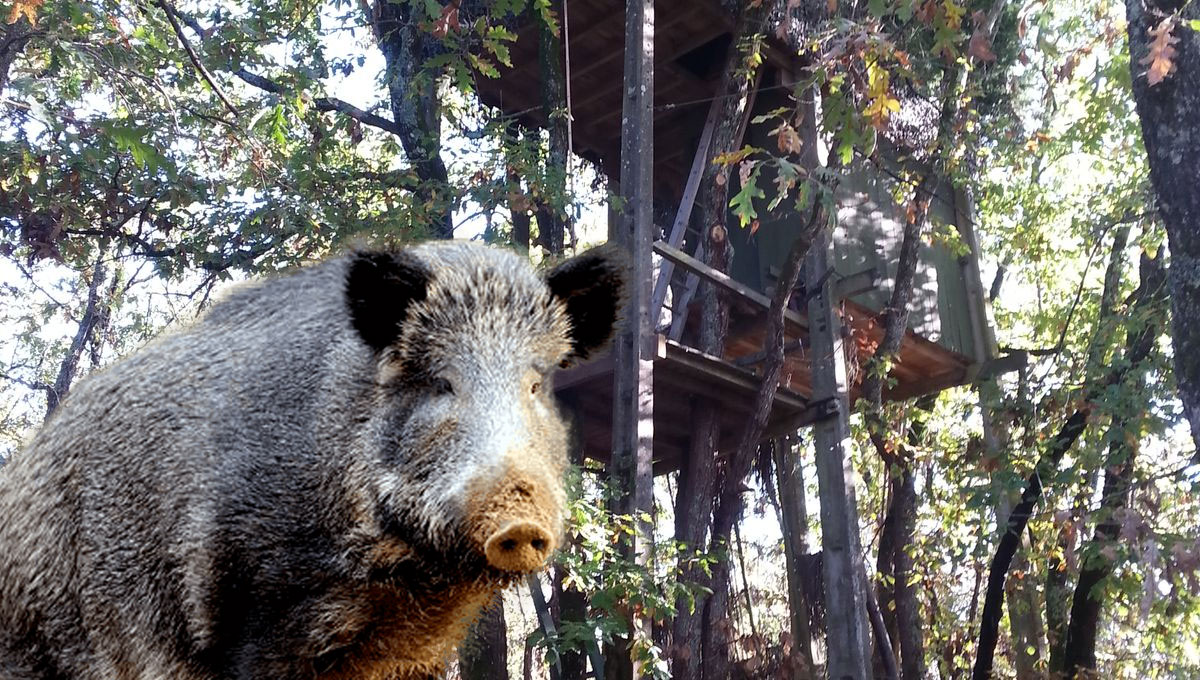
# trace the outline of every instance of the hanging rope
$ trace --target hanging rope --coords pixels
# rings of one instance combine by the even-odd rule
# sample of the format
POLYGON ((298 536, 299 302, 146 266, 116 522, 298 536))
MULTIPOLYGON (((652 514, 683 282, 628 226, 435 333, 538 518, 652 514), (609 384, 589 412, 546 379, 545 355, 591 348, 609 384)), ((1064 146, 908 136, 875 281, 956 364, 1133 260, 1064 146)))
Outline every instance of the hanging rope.
MULTIPOLYGON (((569 0, 563 0, 563 29, 565 85, 567 129, 567 151, 564 168, 568 191, 571 196, 575 196, 574 174, 572 169, 573 163, 573 120, 571 86, 571 57, 569 33, 569 0)), ((581 210, 578 201, 573 201, 575 206, 573 219, 568 221, 568 231, 571 241, 570 245, 573 250, 577 244, 575 225, 581 217, 581 210)))

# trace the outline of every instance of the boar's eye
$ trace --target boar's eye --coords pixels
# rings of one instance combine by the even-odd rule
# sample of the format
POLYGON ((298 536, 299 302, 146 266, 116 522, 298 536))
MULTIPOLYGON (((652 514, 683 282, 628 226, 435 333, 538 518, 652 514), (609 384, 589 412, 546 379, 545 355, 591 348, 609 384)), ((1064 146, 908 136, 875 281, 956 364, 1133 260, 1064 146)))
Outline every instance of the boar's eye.
POLYGON ((537 394, 541 389, 541 381, 534 381, 531 386, 530 390, 531 394, 537 394))
POLYGON ((455 393, 453 385, 449 380, 443 377, 433 377, 430 382, 430 388, 433 393, 440 395, 452 395, 455 393))

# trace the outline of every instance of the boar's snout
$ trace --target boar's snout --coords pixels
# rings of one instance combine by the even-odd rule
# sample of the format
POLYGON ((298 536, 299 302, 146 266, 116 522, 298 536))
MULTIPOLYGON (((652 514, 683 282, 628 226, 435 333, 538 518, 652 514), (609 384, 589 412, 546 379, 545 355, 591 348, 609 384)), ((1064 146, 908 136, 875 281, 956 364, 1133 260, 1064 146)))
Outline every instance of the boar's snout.
POLYGON ((555 545, 553 535, 540 523, 524 520, 512 522, 489 537, 484 544, 485 557, 490 565, 501 570, 513 572, 531 572, 540 569, 546 562, 555 545))
POLYGON ((475 497, 469 520, 476 543, 481 546, 486 560, 492 567, 506 572, 527 573, 539 570, 546 564, 557 545, 558 536, 561 530, 561 500, 541 481, 522 475, 510 475, 475 497))

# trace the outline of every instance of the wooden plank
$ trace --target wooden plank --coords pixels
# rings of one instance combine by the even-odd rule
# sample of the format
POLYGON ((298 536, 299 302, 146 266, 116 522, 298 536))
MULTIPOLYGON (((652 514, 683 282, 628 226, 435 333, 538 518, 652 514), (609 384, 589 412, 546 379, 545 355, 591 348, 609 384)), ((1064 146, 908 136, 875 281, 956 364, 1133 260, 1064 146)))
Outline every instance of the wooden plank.
MULTIPOLYGON (((725 274, 715 270, 696 259, 662 241, 656 241, 653 245, 654 250, 663 257, 672 261, 678 266, 726 290, 742 297, 764 309, 770 309, 770 299, 766 296, 735 280, 725 274)), ((808 320, 792 310, 785 310, 785 319, 801 328, 808 328, 808 320)))
MULTIPOLYGON (((721 110, 721 100, 715 97, 709 109, 694 156, 688 178, 666 242, 672 247, 679 248, 684 237, 703 175, 708 165, 708 154, 713 130, 721 110)), ((664 259, 657 273, 651 304, 651 318, 657 323, 673 273, 675 264, 672 260, 664 259)))
MULTIPOLYGON (((696 349, 668 340, 666 344, 666 358, 669 363, 705 377, 719 384, 723 384, 729 388, 748 390, 751 396, 757 392, 760 382, 756 375, 696 349)), ((784 407, 802 410, 807 406, 807 401, 783 387, 778 393, 775 401, 784 407)), ((750 409, 751 404, 748 400, 745 408, 750 409)))
POLYGON ((814 402, 837 404, 834 414, 815 423, 814 436, 820 507, 828 655, 827 674, 831 678, 865 680, 871 677, 871 639, 867 629, 866 584, 858 527, 853 473, 849 459, 849 393, 841 319, 836 315, 832 284, 825 275, 832 263, 832 247, 829 233, 825 232, 814 241, 806 266, 807 284, 814 294, 809 300, 809 318, 813 321, 809 332, 814 402))
POLYGON ((881 280, 881 276, 877 268, 873 267, 842 278, 835 283, 834 291, 835 299, 842 300, 878 288, 881 280))
MULTIPOLYGON (((612 510, 639 518, 634 534, 621 541, 620 553, 642 567, 649 568, 653 552, 653 525, 649 519, 653 512, 654 405, 653 366, 658 342, 649 313, 653 272, 651 252, 653 217, 653 132, 655 0, 627 0, 626 9, 620 172, 620 195, 623 201, 615 236, 630 254, 630 294, 625 315, 626 322, 614 342, 614 370, 611 479, 618 494, 612 510)), ((651 621, 642 614, 631 613, 628 619, 629 636, 616 644, 610 661, 617 677, 638 678, 646 676, 642 661, 631 654, 633 638, 651 639, 651 621)))

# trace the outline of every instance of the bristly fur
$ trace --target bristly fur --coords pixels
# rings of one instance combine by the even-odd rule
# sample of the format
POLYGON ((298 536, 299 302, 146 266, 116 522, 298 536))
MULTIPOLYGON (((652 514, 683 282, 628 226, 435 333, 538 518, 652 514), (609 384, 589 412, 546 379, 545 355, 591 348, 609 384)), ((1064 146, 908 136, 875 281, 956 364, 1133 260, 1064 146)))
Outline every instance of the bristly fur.
POLYGON ((202 680, 265 678, 402 680, 431 677, 446 665, 480 607, 520 575, 493 567, 482 551, 485 539, 516 520, 561 531, 567 432, 550 395, 549 374, 562 361, 594 355, 609 338, 624 294, 621 259, 603 251, 587 253, 541 277, 517 256, 478 245, 456 242, 353 253, 295 273, 238 288, 190 327, 174 332, 78 384, 40 433, 0 474, 0 680, 128 678, 202 680))

